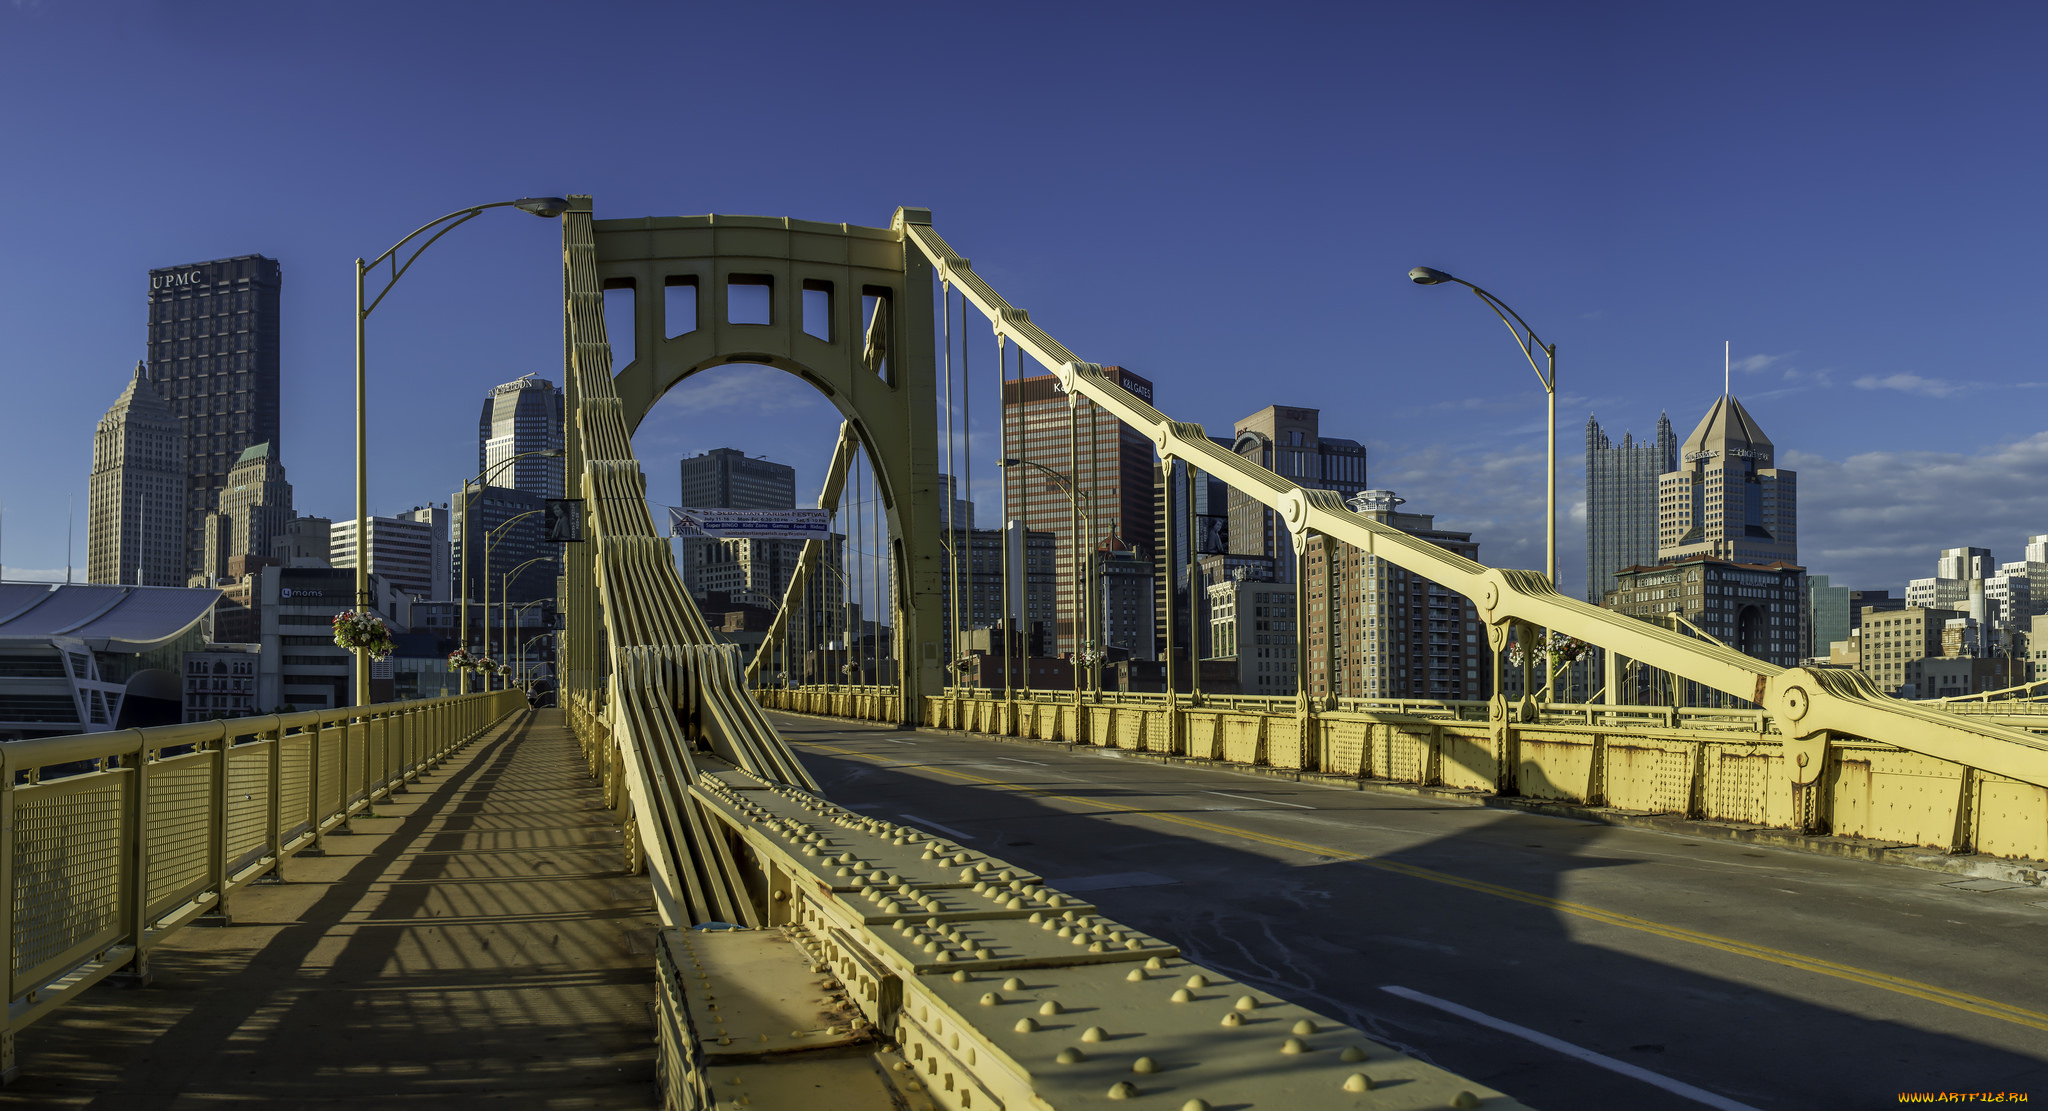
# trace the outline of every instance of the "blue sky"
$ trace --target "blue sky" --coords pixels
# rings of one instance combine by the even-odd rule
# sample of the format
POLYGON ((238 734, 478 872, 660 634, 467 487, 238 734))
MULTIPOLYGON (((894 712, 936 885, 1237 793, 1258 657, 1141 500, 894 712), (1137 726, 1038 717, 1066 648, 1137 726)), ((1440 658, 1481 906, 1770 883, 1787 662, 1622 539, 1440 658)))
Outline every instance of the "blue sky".
MULTIPOLYGON (((1930 572, 1936 548, 1970 543, 2014 560, 2026 534, 2048 532, 2048 375, 2040 358, 2043 13, 2025 5, 1808 4, 1122 5, 501 5, 7 2, 0 5, 0 202, 10 214, 0 260, 0 486, 7 574, 62 575, 66 495, 77 497, 80 568, 92 429, 142 354, 147 269, 256 251, 284 264, 284 458, 302 513, 351 512, 350 266, 435 215, 473 203, 538 193, 594 193, 599 217, 740 212, 884 225, 897 204, 921 205, 980 273, 1085 359, 1126 365, 1156 380, 1161 408, 1216 430, 1269 403, 1321 407, 1325 431, 1368 443, 1372 480, 1479 539, 1487 563, 1541 566, 1542 392, 1492 316, 1470 296, 1404 281, 1417 263, 1448 269, 1501 295, 1560 348, 1563 584, 1582 584, 1581 460, 1585 416, 1641 433, 1666 409, 1683 436, 1720 390, 1722 341, 1733 341, 1736 390, 1800 475, 1802 562, 1839 583, 1883 588, 1930 572)), ((531 371, 559 380, 556 228, 515 212, 492 212, 443 239, 370 321, 374 512, 443 500, 474 468, 475 416, 487 387, 531 371)), ((776 373, 727 368, 677 389, 642 429, 654 499, 672 500, 678 454, 727 445, 795 463, 813 490, 836 422, 827 404, 776 373)), ((975 475, 987 513, 994 411, 977 396, 975 475)))

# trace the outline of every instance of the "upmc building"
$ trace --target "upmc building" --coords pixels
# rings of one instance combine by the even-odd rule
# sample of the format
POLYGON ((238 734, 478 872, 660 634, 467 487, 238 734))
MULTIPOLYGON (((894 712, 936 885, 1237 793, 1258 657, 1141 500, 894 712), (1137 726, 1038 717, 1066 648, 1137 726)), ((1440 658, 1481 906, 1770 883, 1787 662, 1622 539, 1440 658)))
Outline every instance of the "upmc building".
POLYGON ((186 573, 197 572, 202 564, 204 519, 215 510, 228 472, 244 448, 268 441, 279 458, 279 329, 281 272, 277 261, 256 255, 150 270, 147 378, 183 422, 187 440, 186 573))

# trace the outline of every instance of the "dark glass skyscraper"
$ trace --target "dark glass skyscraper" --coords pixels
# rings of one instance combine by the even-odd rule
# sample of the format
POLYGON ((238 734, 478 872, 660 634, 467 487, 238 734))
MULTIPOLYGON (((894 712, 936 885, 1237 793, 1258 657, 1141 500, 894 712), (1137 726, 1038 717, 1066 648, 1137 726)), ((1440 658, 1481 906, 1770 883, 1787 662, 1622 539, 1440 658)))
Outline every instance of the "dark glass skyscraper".
POLYGON ((215 511, 229 472, 245 449, 260 443, 279 444, 280 291, 281 273, 278 262, 258 254, 150 270, 147 378, 180 420, 186 437, 185 463, 187 476, 185 565, 187 575, 202 571, 206 518, 215 511))

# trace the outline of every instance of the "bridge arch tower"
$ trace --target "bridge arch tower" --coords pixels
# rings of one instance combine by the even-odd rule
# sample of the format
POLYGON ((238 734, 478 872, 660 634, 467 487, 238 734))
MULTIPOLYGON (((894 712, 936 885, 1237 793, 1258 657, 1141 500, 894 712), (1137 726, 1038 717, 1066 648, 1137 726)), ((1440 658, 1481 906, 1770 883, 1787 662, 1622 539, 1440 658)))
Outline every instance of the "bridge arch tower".
POLYGON ((905 716, 915 716, 923 695, 942 689, 941 630, 943 626, 943 505, 934 412, 937 402, 931 264, 906 237, 909 225, 930 225, 930 210, 899 207, 888 229, 767 217, 720 215, 593 220, 597 272, 604 290, 632 290, 632 361, 614 370, 614 385, 628 426, 635 429, 665 392, 703 369, 731 363, 765 364, 800 378, 828 398, 852 426, 873 466, 887 521, 894 574, 894 634, 905 716))

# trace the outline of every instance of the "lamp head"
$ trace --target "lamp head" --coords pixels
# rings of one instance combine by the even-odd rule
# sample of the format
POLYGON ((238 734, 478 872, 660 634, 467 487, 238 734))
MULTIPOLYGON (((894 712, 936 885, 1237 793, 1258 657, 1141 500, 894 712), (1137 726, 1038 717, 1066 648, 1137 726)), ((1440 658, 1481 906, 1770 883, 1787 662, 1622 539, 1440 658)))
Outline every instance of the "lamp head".
POLYGON ((1021 461, 1017 458, 1013 457, 1007 457, 1000 460, 998 465, 1004 467, 1015 466, 1021 461))
POLYGON ((557 197, 528 197, 515 200, 513 206, 523 211, 545 218, 555 218, 569 209, 570 203, 565 199, 557 197))
POLYGON ((1408 272, 1409 279, 1416 284, 1424 286, 1448 283, 1456 280, 1447 273, 1431 268, 1418 266, 1408 272))

